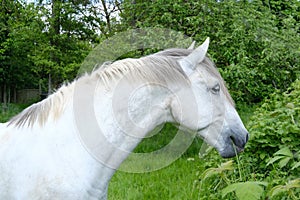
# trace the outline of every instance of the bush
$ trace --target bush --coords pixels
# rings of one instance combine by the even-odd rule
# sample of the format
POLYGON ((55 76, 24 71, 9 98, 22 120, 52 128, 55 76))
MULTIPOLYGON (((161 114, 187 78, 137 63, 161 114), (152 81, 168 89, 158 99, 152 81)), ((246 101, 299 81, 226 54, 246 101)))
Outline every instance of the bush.
POLYGON ((274 92, 274 88, 283 91, 297 78, 297 73, 300 73, 299 38, 299 30, 298 9, 300 2, 295 0, 290 2, 286 2, 280 1, 280 5, 273 11, 268 4, 277 5, 276 1, 269 2, 261 1, 217 1, 213 0, 197 1, 166 0, 164 1, 138 1, 133 4, 129 1, 125 1, 124 6, 124 10, 121 15, 124 22, 129 27, 150 27, 157 26, 181 32, 200 43, 208 36, 211 38, 209 53, 230 88, 230 92, 235 100, 239 102, 261 102, 265 97, 274 92), (148 7, 146 12, 144 7, 148 7), (281 12, 286 13, 283 16, 281 12))
POLYGON ((248 125, 248 129, 251 135, 251 137, 246 152, 250 152, 251 155, 257 155, 256 159, 261 166, 265 168, 266 164, 275 152, 286 147, 296 156, 297 151, 299 151, 300 147, 299 139, 300 135, 300 80, 296 80, 288 90, 284 93, 276 92, 271 95, 269 99, 265 100, 261 107, 256 110, 248 125))

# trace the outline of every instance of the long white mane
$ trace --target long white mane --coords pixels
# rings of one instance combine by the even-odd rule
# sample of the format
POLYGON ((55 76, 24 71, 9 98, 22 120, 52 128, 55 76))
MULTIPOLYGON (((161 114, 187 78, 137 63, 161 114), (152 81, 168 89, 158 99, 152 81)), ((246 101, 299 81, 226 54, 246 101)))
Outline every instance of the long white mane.
MULTIPOLYGON (((142 80, 158 83, 166 84, 167 83, 177 83, 179 84, 188 79, 182 70, 177 61, 179 59, 190 54, 193 50, 185 49, 170 49, 151 55, 137 59, 126 59, 117 61, 110 64, 106 64, 105 67, 100 67, 92 72, 91 74, 86 74, 69 84, 64 85, 54 93, 48 97, 48 98, 29 107, 9 121, 9 125, 13 125, 18 127, 29 126, 33 126, 37 121, 42 127, 48 119, 51 114, 54 120, 59 118, 64 110, 66 103, 71 100, 75 84, 80 84, 81 81, 86 82, 99 82, 103 84, 105 88, 109 89, 111 85, 112 85, 126 74, 131 81, 142 80)), ((234 104, 226 88, 223 80, 221 76, 211 60, 206 57, 199 67, 203 67, 205 69, 214 77, 220 79, 221 87, 225 94, 232 104, 234 104)))

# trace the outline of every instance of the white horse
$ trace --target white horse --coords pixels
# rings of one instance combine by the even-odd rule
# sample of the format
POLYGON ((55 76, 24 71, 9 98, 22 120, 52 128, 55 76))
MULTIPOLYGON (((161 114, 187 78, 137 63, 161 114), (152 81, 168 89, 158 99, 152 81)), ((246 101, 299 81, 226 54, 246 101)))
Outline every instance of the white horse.
POLYGON ((44 100, 29 107, 8 122, 0 125, 0 199, 16 200, 57 199, 67 200, 82 199, 107 199, 108 184, 114 172, 147 133, 159 125, 168 122, 179 124, 182 129, 195 132, 209 144, 216 148, 222 157, 231 157, 243 150, 248 138, 248 133, 235 109, 234 104, 224 84, 223 80, 214 65, 206 56, 209 43, 208 38, 203 44, 194 50, 186 49, 171 49, 138 59, 126 59, 109 64, 81 77, 70 84, 62 86, 59 90, 44 100))

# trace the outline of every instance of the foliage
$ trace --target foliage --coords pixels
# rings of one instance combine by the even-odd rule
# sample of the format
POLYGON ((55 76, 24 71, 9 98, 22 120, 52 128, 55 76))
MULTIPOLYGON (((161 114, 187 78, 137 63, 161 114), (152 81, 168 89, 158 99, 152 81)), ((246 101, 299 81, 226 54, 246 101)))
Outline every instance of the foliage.
MULTIPOLYGON (((261 1, 217 1, 213 0, 195 1, 170 0, 164 1, 151 1, 139 0, 137 1, 126 1, 123 5, 124 9, 121 15, 124 24, 130 28, 159 26, 182 32, 200 42, 208 35, 212 40, 209 52, 211 56, 222 73, 230 88, 232 94, 235 100, 247 102, 259 102, 266 96, 274 91, 274 88, 285 90, 296 77, 300 70, 299 61, 299 21, 296 20, 299 13, 300 2, 296 0, 285 4, 294 5, 282 7, 280 11, 288 14, 284 15, 275 15, 281 7, 276 7, 276 9, 261 1), (291 17, 288 13, 292 14, 295 18, 291 17), (279 19, 282 23, 278 24, 279 19)), ((271 5, 275 4, 273 0, 271 5)))
MULTIPOLYGON (((258 172, 256 171, 249 172, 247 168, 252 167, 248 164, 250 164, 249 157, 245 158, 237 157, 238 163, 237 161, 238 166, 235 165, 232 160, 220 164, 218 168, 210 167, 200 174, 198 184, 199 182, 199 192, 204 198, 202 199, 218 199, 222 198, 231 199, 243 199, 256 200, 269 197, 273 199, 279 197, 280 199, 284 199, 288 197, 292 199, 297 199, 296 196, 299 195, 299 178, 291 180, 291 176, 286 176, 285 177, 286 173, 279 172, 277 168, 269 169, 269 177, 259 176, 258 172), (208 189, 216 192, 208 194, 205 192, 208 189), (235 173, 237 167, 243 169, 238 171, 239 175, 235 173), (234 191, 236 198, 231 195, 234 191), (242 162, 244 163, 243 166, 240 166, 242 162), (246 168, 242 167, 246 165, 246 168), (242 175, 242 179, 240 178, 242 175)), ((215 162, 219 162, 217 158, 218 154, 209 155, 215 157, 215 162)), ((279 154, 287 152, 286 148, 277 153, 279 154)), ((290 170, 290 167, 284 170, 290 170)))
MULTIPOLYGON (((1 24, 0 33, 0 80, 1 90, 3 90, 3 95, 1 91, 1 97, 3 98, 3 102, 7 102, 9 99, 6 94, 10 92, 10 85, 15 85, 24 84, 24 81, 17 75, 22 74, 21 68, 17 65, 19 64, 18 60, 14 60, 19 56, 23 57, 26 56, 26 51, 17 51, 14 47, 18 45, 13 46, 13 41, 10 37, 11 30, 10 25, 11 22, 16 20, 19 15, 19 9, 22 5, 18 2, 14 3, 11 1, 7 1, 1 0, 0 2, 1 6, 0 11, 0 26, 1 24)), ((29 63, 24 62, 25 67, 29 63)))
MULTIPOLYGON (((241 109, 242 119, 247 122, 247 126, 251 136, 244 153, 240 154, 237 158, 237 166, 233 164, 232 169, 218 174, 214 166, 218 163, 223 162, 216 153, 208 155, 205 159, 207 169, 201 173, 199 181, 199 192, 203 199, 254 199, 298 199, 300 190, 299 185, 300 155, 298 137, 299 139, 299 131, 292 132, 290 131, 299 128, 299 111, 300 81, 296 80, 288 90, 284 93, 276 92, 260 106, 251 114, 253 110, 243 104, 238 104, 237 108, 241 109), (208 175, 213 174, 204 180, 200 178, 208 175), (215 192, 208 194, 204 191, 209 190, 215 192), (232 196, 234 191, 236 197, 232 196), (296 126, 291 129, 290 126, 296 126), (220 194, 222 190, 222 197, 220 194)), ((224 163, 229 163, 233 161, 228 161, 224 163)))
MULTIPOLYGON (((1 96, 4 102, 11 97, 10 90, 15 92, 20 89, 27 88, 41 88, 44 92, 48 87, 50 93, 52 85, 56 88, 64 81, 72 80, 76 77, 80 64, 91 49, 91 42, 95 42, 96 38, 96 30, 93 24, 97 24, 93 19, 97 18, 97 12, 91 12, 91 10, 96 8, 87 5, 83 6, 79 1, 73 2, 59 1, 40 1, 40 3, 24 3, 24 1, 7 1, 0 1, 1 6, 0 13, 1 26, 0 37, 0 44, 1 48, 0 55, 0 72, 1 76, 0 81, 1 88, 4 92, 1 96), (90 14, 89 16, 85 15, 85 8, 95 15, 90 14)), ((102 21, 98 18, 97 22, 102 21)))
MULTIPOLYGON (((1 43, 0 58, 1 63, 0 70, 1 76, 0 81, 1 85, 12 85, 16 89, 30 86, 35 87, 39 84, 46 85, 51 81, 55 88, 64 81, 73 79, 83 60, 94 42, 104 40, 118 32, 134 28, 157 27, 179 31, 199 42, 208 36, 211 37, 210 56, 216 63, 228 85, 235 100, 246 102, 259 102, 276 89, 283 91, 295 80, 299 71, 299 40, 299 8, 300 2, 296 0, 290 1, 218 1, 212 0, 196 1, 168 0, 160 1, 130 0, 120 1, 64 1, 60 0, 50 1, 34 1, 39 3, 31 4, 19 3, 25 1, 3 1, 0 14, 1 24, 0 39, 1 43)), ((141 49, 141 52, 127 52, 119 57, 130 57, 147 53, 148 49, 141 49)), ((170 41, 158 40, 163 44, 170 41)), ((179 46, 175 42, 172 46, 179 46)))
MULTIPOLYGON (((194 157, 188 162, 187 156, 195 156, 203 141, 196 140, 182 158, 166 169, 146 175, 134 174, 117 173, 109 190, 112 199, 142 199, 222 199, 222 196, 227 199, 245 198, 256 199, 262 198, 285 199, 299 197, 299 175, 300 163, 299 159, 300 109, 300 81, 296 80, 300 74, 299 24, 300 0, 286 1, 267 0, 257 1, 224 1, 206 0, 200 1, 166 0, 148 1, 144 0, 104 1, 110 3, 111 7, 107 5, 105 13, 93 3, 98 1, 63 1, 42 1, 38 4, 26 4, 15 1, 0 0, 0 92, 28 87, 36 87, 40 84, 45 87, 50 76, 55 87, 64 81, 74 79, 82 61, 95 43, 114 36, 116 32, 136 28, 154 27, 170 29, 181 32, 199 42, 208 36, 211 38, 210 55, 223 75, 235 100, 239 102, 237 108, 241 110, 243 120, 247 122, 251 138, 244 153, 238 158, 237 166, 231 161, 226 162, 213 150, 204 160, 194 157), (251 119, 253 109, 248 103, 260 102, 265 98, 251 119), (55 14, 50 8, 54 2, 56 7, 55 14), (193 184, 192 179, 197 179, 193 184), (114 14, 120 12, 119 16, 114 14)), ((149 152, 164 146, 173 136, 177 129, 167 124, 160 134, 145 140, 136 148, 136 152, 149 152)), ((145 44, 156 44, 160 42, 161 46, 182 45, 185 38, 176 38, 170 34, 170 40, 162 40, 155 28, 147 33, 157 35, 155 40, 144 37, 145 44)), ((8 110, 1 113, 0 118, 3 123, 23 108, 8 103, 8 110)), ((131 57, 144 55, 154 50, 142 48, 121 54, 119 58, 131 57)), ((133 43, 124 47, 125 51, 131 48, 133 43)), ((117 54, 118 53, 124 49, 112 49, 117 54)))
POLYGON ((263 187, 261 185, 265 186, 268 184, 263 182, 257 182, 249 181, 247 182, 241 182, 228 185, 227 187, 222 190, 222 198, 224 198, 227 194, 235 191, 236 195, 239 200, 260 200, 264 190, 263 187))
POLYGON ((273 163, 278 160, 280 160, 280 166, 284 167, 289 160, 293 158, 295 153, 300 150, 300 145, 299 141, 300 133, 300 81, 296 80, 286 92, 282 93, 278 91, 274 93, 257 109, 248 125, 251 138, 247 147, 246 151, 250 152, 253 154, 259 155, 256 162, 261 163, 260 166, 263 169, 267 163, 269 161, 269 164, 273 163), (267 160, 275 153, 275 157, 272 160, 267 160))
POLYGON ((269 195, 271 198, 278 195, 283 192, 288 193, 289 197, 290 197, 295 200, 298 199, 295 194, 293 189, 300 188, 300 178, 297 179, 289 181, 284 185, 279 185, 274 187, 269 191, 269 195))
POLYGON ((0 111, 0 123, 2 123, 7 122, 10 118, 14 116, 23 110, 27 105, 22 105, 8 104, 7 107, 8 107, 7 111, 0 111))
POLYGON ((234 169, 233 166, 233 162, 234 161, 230 160, 226 162, 221 164, 219 167, 215 168, 209 168, 203 172, 201 176, 201 180, 204 181, 208 178, 215 175, 219 175, 223 181, 224 180, 227 183, 229 183, 229 181, 226 176, 225 173, 226 171, 230 171, 234 169))
POLYGON ((293 153, 290 151, 288 147, 285 147, 274 153, 274 157, 269 160, 266 166, 267 166, 276 162, 278 162, 278 166, 281 168, 285 167, 289 161, 293 159, 294 157, 293 153))

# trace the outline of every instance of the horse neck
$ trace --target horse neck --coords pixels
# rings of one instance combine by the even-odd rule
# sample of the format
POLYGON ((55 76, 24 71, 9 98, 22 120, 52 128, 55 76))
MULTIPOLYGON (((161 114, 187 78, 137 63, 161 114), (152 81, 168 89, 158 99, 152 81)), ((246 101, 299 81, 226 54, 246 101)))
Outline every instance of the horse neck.
MULTIPOLYGON (((131 83, 127 85, 126 83, 117 88, 117 87, 105 94, 101 91, 95 96, 95 116, 97 123, 94 127, 97 131, 97 136, 102 148, 99 149, 106 151, 107 155, 109 155, 109 160, 115 160, 113 166, 117 168, 119 165, 145 136, 151 131, 159 125, 168 121, 172 121, 171 113, 168 106, 168 98, 170 94, 162 87, 148 84, 140 87, 139 84, 135 85, 131 83), (102 136, 99 137, 100 131, 102 136), (97 102, 102 102, 98 104, 97 102)), ((93 121, 90 118, 89 121, 93 121)))
POLYGON ((99 162, 97 180, 102 183, 92 185, 101 185, 105 188, 114 172, 127 157, 130 153, 147 134, 156 127, 161 124, 168 121, 173 121, 168 106, 168 99, 170 95, 164 87, 157 86, 149 84, 142 86, 130 83, 119 84, 113 89, 106 91, 105 89, 89 83, 90 84, 80 85, 75 89, 73 108, 74 112, 75 122, 81 141, 91 155, 99 162))

